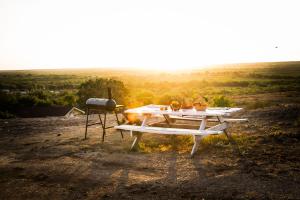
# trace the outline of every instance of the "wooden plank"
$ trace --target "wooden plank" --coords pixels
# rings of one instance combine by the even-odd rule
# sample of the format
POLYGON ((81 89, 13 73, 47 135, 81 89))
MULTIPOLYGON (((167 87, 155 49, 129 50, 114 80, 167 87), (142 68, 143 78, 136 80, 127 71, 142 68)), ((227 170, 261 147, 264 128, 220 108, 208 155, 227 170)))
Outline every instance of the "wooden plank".
POLYGON ((149 133, 163 134, 184 135, 204 135, 219 134, 223 133, 223 131, 213 130, 200 130, 182 129, 171 128, 153 127, 145 127, 129 125, 122 125, 118 126, 115 126, 116 129, 120 129, 129 131, 133 131, 149 133))
POLYGON ((247 118, 243 119, 232 119, 230 118, 226 119, 225 117, 224 121, 227 122, 248 122, 249 120, 247 118))
POLYGON ((211 127, 207 129, 205 130, 207 130, 222 131, 226 129, 228 126, 226 122, 219 124, 215 126, 211 127))

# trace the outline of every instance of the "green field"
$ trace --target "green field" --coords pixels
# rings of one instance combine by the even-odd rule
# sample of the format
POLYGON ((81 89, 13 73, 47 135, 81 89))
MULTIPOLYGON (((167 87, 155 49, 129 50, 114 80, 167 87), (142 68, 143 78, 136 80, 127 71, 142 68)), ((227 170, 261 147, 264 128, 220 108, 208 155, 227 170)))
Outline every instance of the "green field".
POLYGON ((206 97, 211 106, 215 105, 219 98, 224 98, 232 105, 238 105, 247 107, 250 109, 272 105, 272 101, 258 101, 254 103, 250 101, 242 101, 238 98, 246 95, 269 94, 281 92, 289 93, 290 97, 293 92, 300 91, 300 62, 279 62, 275 63, 266 63, 221 65, 204 68, 198 70, 161 72, 157 71, 127 69, 79 69, 57 70, 35 70, 13 71, 0 71, 0 104, 2 117, 14 117, 14 109, 35 106, 51 106, 55 105, 70 106, 82 106, 78 105, 81 99, 78 91, 81 84, 88 80, 97 78, 112 79, 120 81, 124 84, 126 91, 121 97, 117 97, 116 100, 130 107, 143 105, 152 103, 159 104, 169 104, 171 100, 176 100, 180 101, 185 98, 196 99, 200 96, 206 97))

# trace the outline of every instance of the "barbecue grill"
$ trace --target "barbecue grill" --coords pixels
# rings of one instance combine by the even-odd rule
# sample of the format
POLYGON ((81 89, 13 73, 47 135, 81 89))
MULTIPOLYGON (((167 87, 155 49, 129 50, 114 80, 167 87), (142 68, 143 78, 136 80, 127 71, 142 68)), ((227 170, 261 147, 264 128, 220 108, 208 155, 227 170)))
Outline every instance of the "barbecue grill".
MULTIPOLYGON (((120 125, 120 122, 117 114, 124 111, 124 105, 117 105, 116 101, 112 99, 112 97, 111 88, 108 88, 108 99, 102 98, 89 98, 86 102, 86 122, 85 137, 86 140, 87 136, 87 130, 89 126, 97 125, 100 124, 102 128, 102 142, 104 142, 105 135, 106 133, 106 129, 112 128, 115 126, 106 126, 106 118, 108 113, 114 113, 115 115, 117 124, 120 125), (99 122, 89 124, 89 115, 91 115, 92 114, 97 114, 99 118, 99 122), (101 115, 105 115, 102 119, 101 115)), ((122 137, 123 139, 123 134, 121 130, 120 131, 122 137)))

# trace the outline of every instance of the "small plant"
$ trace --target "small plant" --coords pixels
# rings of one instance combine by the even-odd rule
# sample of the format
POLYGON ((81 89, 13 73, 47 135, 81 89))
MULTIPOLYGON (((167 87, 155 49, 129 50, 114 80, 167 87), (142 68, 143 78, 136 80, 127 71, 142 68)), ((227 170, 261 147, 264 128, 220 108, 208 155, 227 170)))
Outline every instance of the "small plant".
POLYGON ((222 95, 223 96, 217 96, 213 98, 213 106, 220 107, 229 107, 233 105, 233 102, 228 98, 222 95))
POLYGON ((0 111, 0 119, 5 119, 14 118, 15 116, 7 111, 0 111))

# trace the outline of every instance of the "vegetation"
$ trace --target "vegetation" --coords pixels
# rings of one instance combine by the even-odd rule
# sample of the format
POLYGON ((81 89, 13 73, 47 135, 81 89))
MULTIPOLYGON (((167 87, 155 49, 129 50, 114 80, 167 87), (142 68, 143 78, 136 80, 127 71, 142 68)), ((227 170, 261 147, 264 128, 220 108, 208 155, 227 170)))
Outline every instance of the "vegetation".
POLYGON ((209 106, 244 106, 250 109, 254 109, 268 106, 272 101, 268 101, 256 100, 255 102, 239 101, 234 97, 239 96, 257 94, 281 92, 293 92, 300 91, 300 62, 283 62, 281 63, 265 63, 232 65, 218 66, 213 68, 189 71, 180 71, 171 73, 152 71, 120 70, 97 69, 83 70, 57 70, 23 71, 2 71, 0 74, 0 104, 1 118, 6 117, 13 117, 15 109, 20 108, 38 106, 51 106, 55 105, 68 106, 76 106, 83 107, 87 98, 92 97, 107 97, 107 86, 112 87, 113 93, 113 97, 120 104, 124 104, 128 107, 134 107, 152 103, 159 104, 170 104, 171 101, 177 101, 184 104, 185 98, 192 102, 195 101, 201 97, 205 98, 209 106))
POLYGON ((213 106, 220 107, 228 107, 233 106, 233 105, 232 101, 228 98, 224 96, 217 96, 213 98, 213 106))
POLYGON ((124 104, 126 99, 128 95, 128 92, 123 83, 123 82, 117 80, 111 79, 101 78, 97 78, 95 79, 90 79, 82 83, 79 87, 79 89, 77 93, 78 99, 77 103, 82 107, 84 107, 85 103, 88 98, 99 97, 108 98, 108 91, 107 89, 108 87, 112 89, 113 97, 119 104, 124 104))

